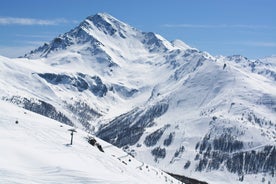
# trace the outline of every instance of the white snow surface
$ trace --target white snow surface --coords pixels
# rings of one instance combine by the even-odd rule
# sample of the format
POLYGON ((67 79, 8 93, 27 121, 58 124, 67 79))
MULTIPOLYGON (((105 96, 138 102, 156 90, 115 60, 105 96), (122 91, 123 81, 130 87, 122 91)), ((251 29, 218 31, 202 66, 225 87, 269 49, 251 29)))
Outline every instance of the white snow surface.
POLYGON ((138 184, 145 183, 181 183, 160 170, 136 160, 121 150, 101 140, 96 138, 97 142, 102 145, 104 152, 100 152, 97 147, 89 144, 86 139, 89 134, 77 128, 73 138, 73 145, 70 145, 70 132, 67 130, 73 128, 53 120, 26 110, 6 102, 0 101, 0 145, 1 149, 0 154, 0 183, 3 184, 33 184, 37 183, 41 184, 45 183, 49 184, 76 183, 82 184, 87 183, 125 184, 134 183, 138 184), (18 124, 14 123, 18 120, 18 124))
MULTIPOLYGON (((253 61, 241 56, 225 57, 214 57, 207 53, 199 51, 178 40, 171 43, 156 33, 143 33, 122 22, 106 14, 99 14, 116 32, 110 36, 103 27, 97 26, 92 22, 91 18, 87 18, 81 26, 72 30, 72 34, 81 30, 97 40, 99 53, 91 53, 92 48, 90 42, 78 43, 78 39, 69 34, 64 36, 72 42, 67 48, 50 51, 46 57, 44 52, 36 52, 28 54, 29 59, 23 58, 11 59, 0 56, 0 99, 7 99, 17 96, 35 100, 42 100, 51 104, 58 110, 70 118, 76 127, 85 129, 73 113, 67 110, 64 102, 72 105, 76 102, 84 102, 103 116, 90 120, 91 128, 96 131, 100 125, 108 123, 115 118, 136 108, 146 109, 150 105, 163 101, 169 104, 169 109, 165 114, 154 120, 154 126, 145 128, 145 132, 137 143, 129 148, 135 150, 137 159, 170 172, 183 175, 212 183, 237 183, 237 175, 230 174, 225 168, 215 171, 195 172, 196 165, 192 164, 187 170, 182 169, 187 160, 193 161, 197 152, 194 147, 209 131, 213 131, 214 136, 219 135, 226 128, 234 128, 237 139, 244 142, 245 146, 242 151, 256 150, 264 145, 276 145, 276 78, 276 56, 253 61), (52 85, 38 75, 42 73, 63 74, 74 78, 79 73, 100 77, 103 83, 108 87, 108 91, 104 97, 95 96, 88 90, 80 92, 74 87, 66 84, 52 85), (170 123, 170 125, 156 145, 166 148, 166 157, 156 162, 151 153, 152 147, 145 146, 144 141, 146 136, 170 123), (135 89, 136 93, 129 97, 119 90, 110 90, 115 86, 122 86, 129 91, 135 89), (260 119, 270 123, 265 123, 261 125, 247 119, 250 114, 254 114, 260 119), (162 144, 171 132, 175 135, 171 145, 166 147, 162 144), (177 157, 173 157, 175 153, 181 146, 185 146, 185 151, 177 157), (219 120, 215 123, 210 123, 213 117, 219 120), (144 41, 146 36, 150 38, 148 42, 144 41)), ((0 152, 9 159, 0 158, 3 163, 4 169, 2 176, 17 176, 25 181, 29 179, 24 176, 29 174, 42 183, 52 177, 62 180, 71 172, 77 177, 67 178, 68 184, 87 180, 92 182, 121 183, 138 183, 143 175, 138 174, 136 167, 141 163, 135 165, 132 170, 122 164, 116 165, 118 161, 109 155, 117 153, 117 157, 124 153, 114 148, 106 150, 105 156, 86 143, 84 138, 87 134, 78 129, 74 146, 66 146, 69 136, 66 125, 62 128, 54 121, 29 112, 24 114, 25 110, 1 102, 1 146, 7 146, 7 151, 0 152), (106 174, 95 175, 89 169, 90 164, 94 167, 95 173, 107 172, 108 178, 102 177, 106 174), (19 118, 19 125, 14 124, 15 118, 19 118), (56 156, 54 162, 49 155, 56 156), (101 165, 98 172, 96 168, 97 164, 101 165), (10 168, 8 160, 12 160, 10 168), (34 149, 33 144, 40 149, 34 149), (76 159, 78 162, 68 162, 76 159), (103 161, 104 158, 110 161, 103 161), (73 155, 78 152, 78 156, 73 155)), ((262 175, 246 175, 243 183, 261 183, 262 175)), ((156 181, 145 179, 144 183, 156 181)))

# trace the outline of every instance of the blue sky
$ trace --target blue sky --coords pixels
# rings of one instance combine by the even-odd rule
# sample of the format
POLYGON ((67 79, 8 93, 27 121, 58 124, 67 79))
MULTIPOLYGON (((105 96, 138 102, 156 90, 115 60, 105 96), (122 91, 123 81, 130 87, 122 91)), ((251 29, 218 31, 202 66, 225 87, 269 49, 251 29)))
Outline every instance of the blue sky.
POLYGON ((169 40, 180 39, 189 45, 200 50, 206 51, 213 55, 227 55, 240 54, 253 59, 267 56, 276 55, 276 0, 2 0, 0 8, 0 55, 11 57, 19 56, 51 40, 60 34, 67 32, 88 16, 101 12, 108 13, 120 20, 129 24, 134 27, 146 32, 151 31, 159 34, 169 40))

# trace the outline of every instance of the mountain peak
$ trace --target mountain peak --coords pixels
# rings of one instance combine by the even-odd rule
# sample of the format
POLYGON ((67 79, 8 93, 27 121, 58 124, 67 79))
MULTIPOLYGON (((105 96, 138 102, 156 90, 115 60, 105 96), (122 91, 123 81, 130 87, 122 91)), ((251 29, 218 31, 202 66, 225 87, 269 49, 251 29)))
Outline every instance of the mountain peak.
MULTIPOLYGON (((124 149, 126 152, 151 165, 157 165, 164 170, 174 173, 182 173, 188 176, 201 176, 210 183, 223 183, 219 181, 209 181, 214 178, 218 180, 226 178, 225 183, 234 183, 242 179, 247 183, 258 181, 264 180, 268 183, 274 179, 275 164, 274 157, 276 153, 275 143, 276 111, 275 83, 276 79, 276 66, 269 63, 275 63, 276 58, 272 58, 267 61, 253 61, 239 55, 215 58, 207 53, 186 46, 183 42, 178 40, 170 42, 156 33, 139 31, 105 13, 101 13, 88 17, 76 27, 68 32, 59 36, 27 56, 31 58, 38 57, 44 59, 34 60, 22 59, 18 60, 0 59, 0 85, 1 99, 23 107, 22 114, 28 116, 30 110, 71 125, 82 128, 124 149), (217 179, 218 175, 222 177, 217 179)), ((122 165, 131 165, 132 161, 128 161, 122 165)), ((143 172, 149 170, 145 164, 143 172)), ((137 165, 138 172, 142 166, 137 165)))
POLYGON ((121 36, 120 31, 128 27, 130 27, 130 29, 134 29, 128 25, 120 21, 114 17, 106 13, 97 13, 97 14, 88 17, 83 21, 94 25, 97 29, 103 32, 112 36, 118 31, 121 36))
POLYGON ((106 13, 98 13, 94 15, 92 15, 87 17, 84 21, 88 20, 95 24, 96 25, 100 23, 107 22, 105 23, 119 22, 121 22, 112 16, 106 13))
POLYGON ((184 50, 189 49, 191 49, 191 47, 182 41, 178 39, 175 40, 171 42, 173 46, 177 47, 184 50))
POLYGON ((120 21, 118 20, 114 17, 107 13, 97 13, 97 14, 87 17, 88 19, 93 18, 91 19, 96 18, 103 18, 101 19, 108 21, 109 20, 113 20, 120 21))
POLYGON ((233 55, 225 57, 227 58, 227 60, 236 62, 237 63, 246 62, 250 61, 248 58, 241 55, 240 55, 236 54, 238 55, 233 55))
POLYGON ((101 59, 103 54, 109 60, 114 53, 110 53, 115 51, 123 57, 127 57, 140 50, 140 52, 147 52, 151 53, 156 52, 162 53, 171 50, 178 49, 185 50, 191 48, 181 41, 170 42, 158 34, 151 32, 142 32, 123 22, 106 13, 97 13, 97 14, 89 16, 82 21, 79 25, 68 32, 60 35, 52 40, 52 41, 25 55, 24 57, 31 58, 47 57, 53 53, 67 50, 68 52, 81 53, 87 56, 91 56, 95 59, 100 60, 95 56, 100 54, 101 59), (120 47, 116 47, 119 43, 120 47))

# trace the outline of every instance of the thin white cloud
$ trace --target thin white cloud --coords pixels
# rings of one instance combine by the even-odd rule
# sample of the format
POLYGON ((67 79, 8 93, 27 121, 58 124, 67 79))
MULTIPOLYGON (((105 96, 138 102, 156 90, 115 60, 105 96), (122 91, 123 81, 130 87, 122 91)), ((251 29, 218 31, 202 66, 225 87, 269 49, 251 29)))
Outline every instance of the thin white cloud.
POLYGON ((50 34, 46 33, 44 34, 40 34, 42 35, 36 34, 37 35, 27 34, 17 34, 14 36, 22 38, 35 39, 52 39, 58 35, 57 33, 50 34))
POLYGON ((3 56, 11 58, 15 58, 21 56, 22 56, 30 51, 35 49, 36 48, 38 47, 34 46, 9 46, 11 47, 4 46, 0 46, 0 55, 3 56))
POLYGON ((57 25, 62 24, 70 22, 69 21, 65 19, 58 19, 46 20, 42 19, 24 18, 6 17, 0 17, 0 25, 23 25, 27 26, 36 25, 42 26, 53 25, 57 25))
POLYGON ((276 42, 268 42, 252 41, 246 41, 242 42, 232 42, 229 44, 242 45, 247 46, 262 47, 276 47, 276 42))
POLYGON ((41 46, 45 43, 47 42, 45 41, 25 41, 24 43, 28 45, 29 45, 38 46, 36 47, 41 46))
POLYGON ((17 41, 18 45, 16 46, 8 46, 0 45, 0 55, 7 57, 14 58, 21 56, 22 56, 27 53, 39 47, 40 46, 41 46, 46 42, 40 41, 17 41))
POLYGON ((237 28, 254 29, 268 29, 272 27, 265 25, 255 25, 237 24, 230 25, 228 24, 164 24, 163 27, 172 28, 190 28, 207 29, 220 29, 233 28, 237 28))

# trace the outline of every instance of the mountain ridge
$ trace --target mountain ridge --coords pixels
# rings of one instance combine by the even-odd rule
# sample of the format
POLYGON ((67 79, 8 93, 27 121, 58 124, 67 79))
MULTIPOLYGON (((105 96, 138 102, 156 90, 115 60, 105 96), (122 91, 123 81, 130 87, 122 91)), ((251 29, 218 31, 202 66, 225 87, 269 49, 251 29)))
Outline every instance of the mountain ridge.
POLYGON ((259 183, 264 178, 269 181, 273 181, 276 166, 271 153, 275 152, 276 125, 275 108, 276 110, 275 58, 269 58, 261 60, 250 60, 242 56, 216 57, 188 46, 180 41, 170 42, 159 35, 151 32, 145 33, 137 30, 106 14, 97 14, 86 19, 77 27, 55 39, 46 46, 29 53, 23 58, 15 60, 1 58, 1 64, 4 72, 0 76, 7 81, 1 81, 2 100, 9 101, 38 112, 50 111, 67 118, 76 126, 94 133, 101 138, 120 147, 140 160, 154 165, 171 173, 197 178, 203 178, 210 182, 226 183, 240 181, 248 182, 256 176, 259 183), (261 155, 265 155, 269 162, 265 162, 261 155), (244 158, 243 164, 234 164, 244 158), (230 176, 229 181, 224 178, 230 176), (258 165, 263 165, 261 170, 258 165), (80 25, 87 28, 82 29, 80 25))

